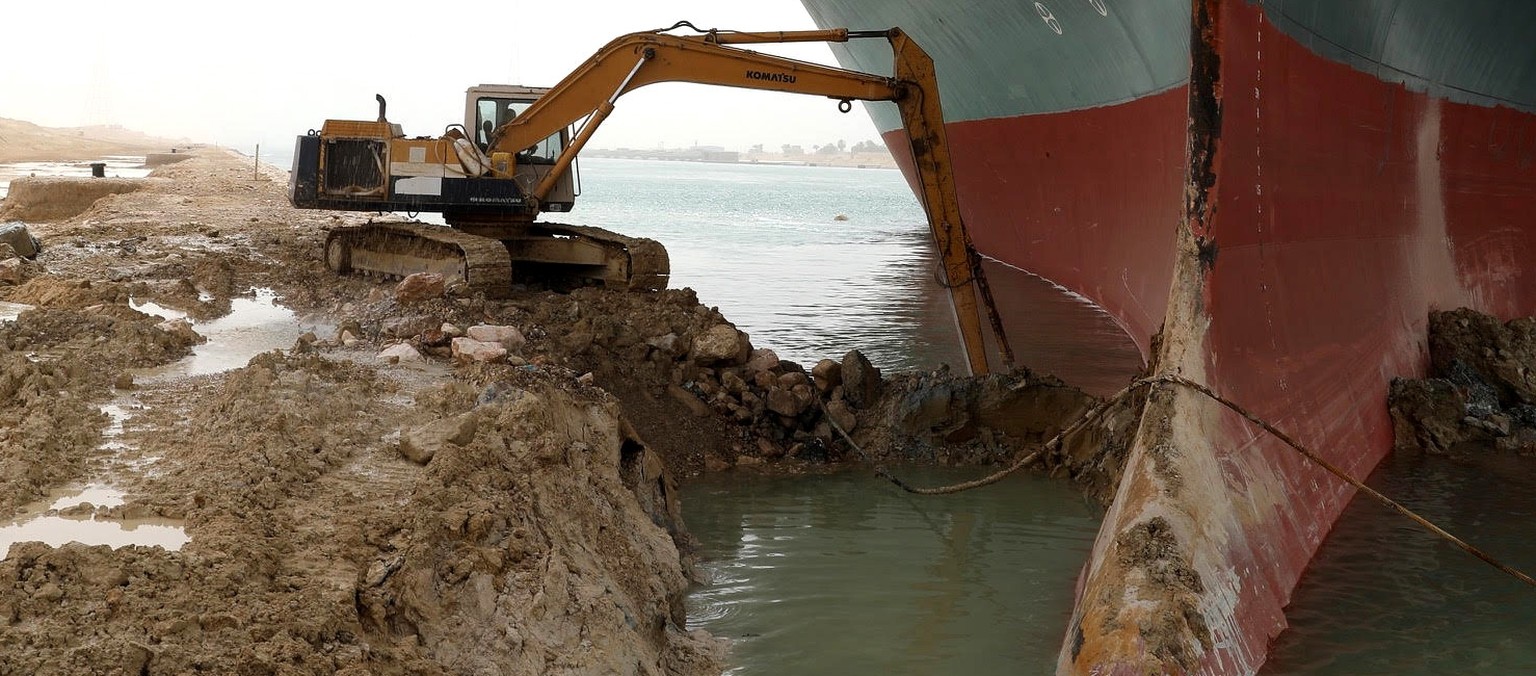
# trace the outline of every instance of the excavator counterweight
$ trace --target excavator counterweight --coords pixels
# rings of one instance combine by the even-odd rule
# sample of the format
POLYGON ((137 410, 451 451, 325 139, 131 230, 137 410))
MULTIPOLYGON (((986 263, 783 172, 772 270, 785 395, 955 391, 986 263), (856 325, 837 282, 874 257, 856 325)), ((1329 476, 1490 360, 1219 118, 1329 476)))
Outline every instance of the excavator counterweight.
POLYGON ((551 88, 482 85, 468 89, 463 125, 451 125, 441 137, 407 137, 387 117, 382 95, 376 121, 328 120, 319 131, 298 137, 289 196, 296 207, 381 212, 441 212, 448 228, 407 223, 378 223, 332 230, 326 242, 325 261, 337 273, 359 270, 397 276, 428 270, 458 279, 489 296, 504 295, 514 280, 545 281, 561 278, 638 290, 666 288, 670 263, 661 244, 600 229, 536 221, 542 213, 571 211, 575 202, 574 176, 577 155, 625 93, 655 82, 679 81, 830 97, 846 113, 853 101, 891 101, 898 106, 909 139, 918 192, 941 256, 971 372, 989 371, 984 325, 989 319, 1004 365, 1011 362, 979 260, 964 227, 955 191, 933 62, 902 30, 851 32, 843 29, 781 32, 704 31, 679 36, 668 32, 691 24, 682 21, 668 29, 621 35, 551 88), (885 38, 895 53, 892 76, 861 73, 747 50, 730 45, 816 41, 841 42, 856 38, 885 38))

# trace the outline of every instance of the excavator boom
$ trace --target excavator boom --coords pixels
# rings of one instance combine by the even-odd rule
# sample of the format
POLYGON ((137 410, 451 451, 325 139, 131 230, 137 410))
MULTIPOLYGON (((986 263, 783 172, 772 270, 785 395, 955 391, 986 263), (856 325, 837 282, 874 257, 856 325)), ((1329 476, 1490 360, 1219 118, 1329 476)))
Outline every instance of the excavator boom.
MULTIPOLYGON (((451 238, 468 252, 467 236, 488 235, 542 263, 567 254, 602 272, 598 279, 628 281, 630 288, 645 288, 666 280, 665 252, 649 240, 630 240, 614 233, 530 224, 533 214, 568 207, 549 200, 568 175, 577 155, 626 92, 657 82, 684 82, 815 95, 838 100, 841 111, 848 112, 852 101, 889 101, 898 106, 909 144, 915 185, 942 260, 970 370, 976 374, 990 371, 984 324, 990 324, 1004 366, 1012 363, 982 268, 961 217, 933 60, 901 30, 851 32, 843 29, 783 32, 704 31, 698 34, 676 35, 666 32, 688 24, 684 21, 668 29, 630 34, 614 39, 521 112, 494 125, 487 121, 483 148, 475 148, 466 136, 455 131, 424 150, 398 142, 416 158, 457 157, 467 182, 495 194, 455 213, 444 207, 448 222, 473 234, 437 238, 440 251, 451 238), (729 45, 817 41, 840 42, 860 38, 886 38, 895 53, 892 76, 873 75, 746 50, 729 45), (562 139, 559 155, 538 160, 529 152, 556 137, 562 139), (561 242, 548 247, 534 240, 551 235, 561 242), (648 250, 650 261, 634 260, 633 251, 648 250), (614 262, 611 256, 630 252, 632 260, 614 262), (563 142, 572 127, 577 129, 568 144, 563 142)), ((382 100, 378 123, 326 123, 331 128, 399 131, 384 120, 382 100)), ((347 244, 327 248, 327 260, 357 260, 347 244)), ((479 124, 466 119, 466 127, 478 131, 479 124)))

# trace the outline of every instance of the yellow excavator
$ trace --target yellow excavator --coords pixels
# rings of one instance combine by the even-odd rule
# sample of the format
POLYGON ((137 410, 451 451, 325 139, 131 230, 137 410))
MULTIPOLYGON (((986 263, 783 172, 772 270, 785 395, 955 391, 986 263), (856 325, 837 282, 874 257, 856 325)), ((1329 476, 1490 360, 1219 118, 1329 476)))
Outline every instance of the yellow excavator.
POLYGON ((492 298, 506 294, 515 279, 548 280, 562 277, 638 290, 665 288, 670 270, 665 249, 656 242, 600 229, 536 221, 542 213, 571 211, 575 198, 573 168, 577 155, 625 93, 655 82, 678 81, 824 96, 838 101, 839 111, 849 112, 853 101, 893 101, 899 108, 930 229, 938 246, 971 372, 989 372, 983 322, 989 320, 1004 364, 1012 363, 980 264, 960 217, 933 62, 902 30, 854 31, 843 29, 778 32, 703 31, 684 21, 666 29, 628 34, 613 40, 552 88, 485 85, 469 88, 463 125, 451 125, 441 137, 405 137, 399 125, 388 122, 382 95, 377 121, 327 120, 319 131, 298 136, 289 193, 295 207, 378 212, 441 212, 448 227, 386 221, 331 230, 323 250, 327 266, 339 273, 362 271, 400 277, 416 272, 438 272, 492 298), (806 42, 838 42, 870 38, 888 39, 894 53, 894 75, 887 77, 825 66, 747 50, 729 45, 806 42), (681 27, 695 33, 672 34, 681 27))

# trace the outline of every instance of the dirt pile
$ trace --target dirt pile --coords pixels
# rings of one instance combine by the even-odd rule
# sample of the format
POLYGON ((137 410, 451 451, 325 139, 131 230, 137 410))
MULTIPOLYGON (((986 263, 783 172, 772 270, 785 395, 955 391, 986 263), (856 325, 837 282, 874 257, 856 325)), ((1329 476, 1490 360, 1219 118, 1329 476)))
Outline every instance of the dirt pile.
POLYGON ((1536 319, 1522 318, 1507 322, 1465 308, 1452 311, 1431 313, 1429 323, 1430 377, 1417 380, 1395 379, 1390 387, 1389 404, 1394 423, 1397 450, 1466 456, 1491 450, 1536 456, 1536 319))
POLYGON ((143 185, 145 179, 119 178, 32 177, 21 177, 12 181, 6 198, 0 206, 0 221, 16 220, 29 221, 57 220, 71 217, 86 211, 101 197, 135 191, 143 185))
POLYGON ((266 354, 226 377, 189 406, 146 400, 171 423, 137 442, 143 453, 160 456, 163 473, 143 479, 133 510, 184 520, 193 539, 183 550, 24 546, 0 567, 0 639, 23 672, 108 671, 118 666, 126 673, 262 672, 343 673, 708 673, 711 643, 682 632, 680 598, 687 581, 668 531, 642 510, 635 491, 654 491, 645 481, 646 448, 626 431, 615 402, 596 388, 572 388, 559 376, 508 370, 483 372, 496 385, 485 392, 459 382, 422 390, 414 405, 381 417, 375 403, 400 388, 371 369, 311 355, 266 354), (424 468, 395 456, 396 422, 468 414, 477 421, 466 443, 446 446, 424 468))
POLYGON ((97 304, 79 309, 45 307, 23 313, 15 322, 0 324, 0 514, 10 515, 23 505, 41 498, 47 488, 81 477, 96 446, 106 417, 94 405, 108 397, 119 376, 129 368, 153 366, 186 355, 189 343, 155 326, 161 319, 138 313, 125 305, 97 304))

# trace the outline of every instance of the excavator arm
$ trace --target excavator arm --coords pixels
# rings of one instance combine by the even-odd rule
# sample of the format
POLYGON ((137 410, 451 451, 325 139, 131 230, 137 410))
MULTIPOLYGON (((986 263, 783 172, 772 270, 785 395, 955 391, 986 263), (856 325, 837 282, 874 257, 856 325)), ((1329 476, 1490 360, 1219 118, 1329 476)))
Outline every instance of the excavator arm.
POLYGON ((533 191, 532 198, 542 200, 624 93, 656 82, 686 82, 824 96, 838 100, 844 113, 851 107, 850 101, 892 101, 898 106, 910 146, 919 195, 942 260, 970 370, 978 374, 990 372, 983 323, 989 321, 1005 368, 1013 362, 982 268, 960 214, 932 59, 899 28, 886 31, 851 32, 844 29, 765 33, 710 31, 697 35, 673 35, 660 31, 629 34, 614 40, 552 88, 520 116, 493 131, 490 152, 511 155, 581 121, 576 136, 533 191), (884 37, 891 43, 895 57, 892 77, 884 77, 800 61, 727 46, 731 44, 806 42, 844 42, 852 38, 884 37))

